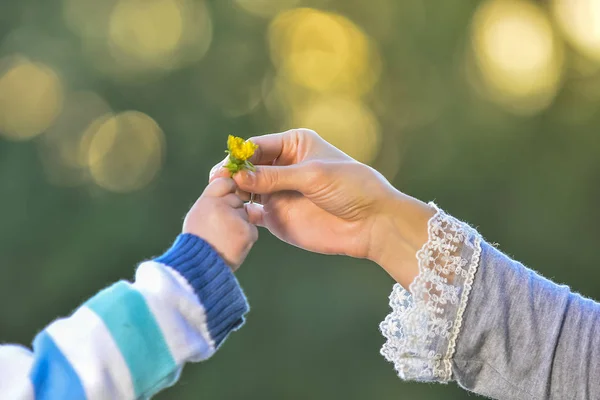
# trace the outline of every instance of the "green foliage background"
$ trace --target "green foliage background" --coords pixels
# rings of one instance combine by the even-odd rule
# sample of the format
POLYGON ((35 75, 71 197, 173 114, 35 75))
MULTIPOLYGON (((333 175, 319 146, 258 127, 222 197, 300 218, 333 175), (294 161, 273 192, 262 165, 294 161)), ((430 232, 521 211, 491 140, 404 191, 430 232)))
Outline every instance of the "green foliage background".
MULTIPOLYGON (((166 158, 161 172, 149 186, 130 194, 116 194, 94 187, 63 188, 47 183, 35 143, 0 140, 0 341, 28 344, 36 333, 57 316, 66 315, 98 290, 118 279, 131 279, 137 262, 161 253, 178 234, 184 214, 204 188, 210 168, 222 158, 227 133, 248 137, 285 128, 261 106, 250 114, 234 118, 223 113, 220 104, 234 98, 240 85, 257 84, 271 66, 265 37, 268 21, 242 13, 230 0, 209 1, 215 32, 210 50, 201 62, 144 85, 119 84, 97 73, 81 56, 80 42, 63 24, 59 0, 3 0, 0 4, 0 41, 17 27, 30 26, 40 36, 19 49, 2 47, 0 56, 17 50, 60 69, 71 88, 97 91, 117 110, 136 109, 154 117, 166 134, 166 158), (62 54, 47 51, 44 42, 53 39, 65 44, 62 54), (250 50, 239 54, 229 51, 239 44, 250 50)), ((457 62, 468 43, 468 26, 478 1, 356 0, 306 1, 301 5, 339 12, 356 22, 378 43, 385 67, 374 102, 394 111, 380 117, 385 151, 400 158, 400 167, 393 182, 398 189, 426 201, 433 200, 453 215, 471 223, 500 248, 550 278, 591 297, 600 298, 597 262, 600 189, 599 99, 582 94, 581 87, 599 82, 596 74, 582 79, 566 71, 562 88, 552 106, 534 116, 516 116, 479 97, 467 82, 457 62), (391 35, 381 33, 383 24, 391 24, 391 35)), ((446 386, 403 383, 378 353, 383 340, 377 327, 388 311, 387 297, 394 282, 375 264, 361 260, 310 254, 277 241, 264 230, 260 239, 238 274, 252 307, 246 326, 232 336, 210 362, 187 366, 179 384, 161 394, 158 399, 466 399, 469 395, 452 384, 446 386)))

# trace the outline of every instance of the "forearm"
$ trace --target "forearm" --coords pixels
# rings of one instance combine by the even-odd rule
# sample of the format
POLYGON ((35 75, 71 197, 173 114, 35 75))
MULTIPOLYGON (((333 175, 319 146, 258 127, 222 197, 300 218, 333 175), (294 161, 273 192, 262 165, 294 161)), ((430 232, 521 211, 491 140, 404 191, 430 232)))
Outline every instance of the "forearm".
POLYGON ((428 241, 417 254, 419 272, 410 286, 411 294, 397 285, 389 300, 394 310, 380 326, 387 339, 381 353, 394 363, 402 379, 444 382, 453 379, 469 390, 499 399, 552 398, 595 398, 600 396, 600 386, 594 378, 600 373, 600 325, 600 305, 570 292, 568 287, 554 284, 514 261, 481 240, 479 234, 467 225, 440 212, 430 220, 428 241))
POLYGON ((565 399, 583 399, 600 398, 600 384, 597 378, 600 374, 600 304, 571 292, 567 286, 556 285, 503 254, 489 244, 483 244, 482 257, 476 280, 466 312, 453 363, 454 377, 462 386, 481 394, 502 399, 538 398, 565 399))
POLYGON ((143 263, 138 267, 135 283, 121 281, 100 292, 67 318, 60 319, 52 323, 36 337, 32 352, 14 346, 0 347, 0 393, 15 393, 15 398, 55 399, 72 398, 76 399, 114 398, 127 399, 146 398, 175 382, 185 362, 204 360, 213 354, 231 330, 237 329, 242 323, 247 306, 244 296, 230 270, 208 244, 193 235, 182 235, 168 252, 155 260, 143 263))

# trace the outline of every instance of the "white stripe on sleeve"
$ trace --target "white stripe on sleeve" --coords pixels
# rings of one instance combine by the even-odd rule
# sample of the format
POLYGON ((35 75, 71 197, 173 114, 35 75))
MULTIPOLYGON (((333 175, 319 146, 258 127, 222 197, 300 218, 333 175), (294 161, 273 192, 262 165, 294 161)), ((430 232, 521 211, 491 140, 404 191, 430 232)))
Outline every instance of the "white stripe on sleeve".
POLYGON ((18 345, 2 345, 0 348, 0 400, 12 400, 16 399, 27 400, 34 400, 34 395, 33 386, 29 378, 29 373, 33 363, 33 354, 27 349, 18 345))
POLYGON ((137 270, 134 286, 144 297, 162 332, 176 364, 181 365, 185 362, 190 361, 195 362, 207 359, 215 352, 215 346, 208 329, 204 308, 187 282, 183 285, 174 275, 176 271, 171 272, 170 268, 159 263, 149 261, 140 265, 137 270))
POLYGON ((99 400, 119 398, 124 399, 133 399, 135 395, 130 373, 127 365, 111 334, 99 316, 85 306, 81 306, 71 317, 57 320, 46 329, 56 344, 78 375, 86 392, 87 400, 99 400))

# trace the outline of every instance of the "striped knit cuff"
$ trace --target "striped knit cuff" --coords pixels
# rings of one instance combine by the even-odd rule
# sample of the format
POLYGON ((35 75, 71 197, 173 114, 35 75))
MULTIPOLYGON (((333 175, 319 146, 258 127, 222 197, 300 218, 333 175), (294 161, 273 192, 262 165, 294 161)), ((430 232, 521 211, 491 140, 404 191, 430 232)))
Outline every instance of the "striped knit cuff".
POLYGON ((192 234, 181 234, 177 238, 171 248, 162 255, 154 260, 172 268, 184 277, 192 287, 205 310, 207 315, 208 328, 217 349, 231 331, 239 329, 244 324, 244 316, 249 310, 249 306, 240 285, 230 269, 213 248, 204 240, 192 234))

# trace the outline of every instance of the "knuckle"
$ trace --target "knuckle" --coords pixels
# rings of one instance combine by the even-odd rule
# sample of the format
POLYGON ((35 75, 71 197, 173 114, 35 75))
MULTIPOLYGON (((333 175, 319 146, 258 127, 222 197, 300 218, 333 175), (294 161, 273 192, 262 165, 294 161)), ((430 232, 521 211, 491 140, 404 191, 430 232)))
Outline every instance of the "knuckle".
POLYGON ((272 190, 276 185, 279 179, 279 174, 278 170, 276 168, 269 170, 269 172, 263 174, 263 183, 268 192, 269 191, 272 190))
POLYGON ((246 233, 241 231, 242 230, 238 230, 238 233, 236 237, 235 241, 233 245, 235 249, 235 253, 238 255, 241 254, 248 245, 249 241, 248 241, 246 233))
POLYGON ((317 133, 316 131, 306 128, 298 128, 292 130, 296 136, 302 136, 310 138, 313 138, 320 137, 317 133))
POLYGON ((308 181, 313 182, 318 182, 323 180, 328 175, 329 166, 326 162, 319 160, 314 160, 307 163, 305 167, 306 169, 307 177, 308 181))

